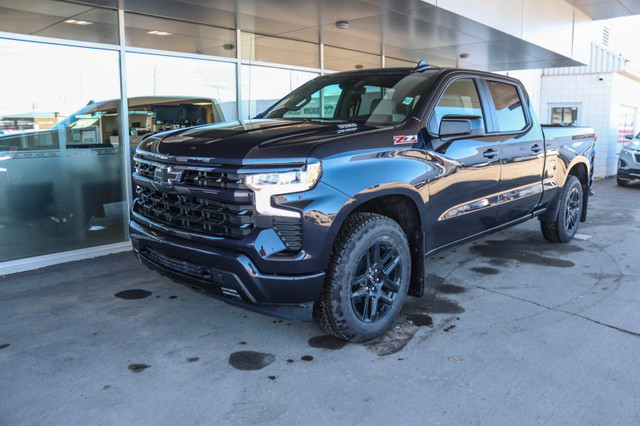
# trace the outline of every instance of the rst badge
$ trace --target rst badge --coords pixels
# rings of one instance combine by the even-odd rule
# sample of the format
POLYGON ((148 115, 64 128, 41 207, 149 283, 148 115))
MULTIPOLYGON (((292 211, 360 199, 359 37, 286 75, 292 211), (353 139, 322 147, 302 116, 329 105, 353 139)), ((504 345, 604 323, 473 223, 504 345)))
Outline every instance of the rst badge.
POLYGON ((417 140, 417 135, 401 135, 397 136, 393 136, 393 141, 394 145, 407 144, 412 144, 417 143, 418 139, 417 140))

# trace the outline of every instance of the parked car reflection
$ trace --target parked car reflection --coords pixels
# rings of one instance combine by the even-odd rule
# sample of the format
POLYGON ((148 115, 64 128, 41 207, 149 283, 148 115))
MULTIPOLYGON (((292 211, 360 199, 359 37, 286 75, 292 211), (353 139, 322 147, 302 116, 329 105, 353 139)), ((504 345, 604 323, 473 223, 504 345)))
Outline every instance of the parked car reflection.
MULTIPOLYGON (((23 225, 34 230, 36 239, 39 232, 71 237, 81 241, 85 236, 92 218, 104 218, 108 215, 105 207, 110 205, 115 214, 124 215, 128 207, 125 198, 122 144, 118 129, 119 99, 91 103, 49 128, 42 130, 28 130, 4 128, 0 138, 0 234, 5 242, 11 239, 11 229, 23 225)), ((129 99, 129 128, 131 157, 144 136, 164 130, 224 121, 222 110, 215 100, 203 98, 173 97, 138 97, 129 99)), ((0 261, 21 256, 9 250, 17 244, 3 244, 0 248, 0 261)), ((120 241, 125 230, 121 225, 118 230, 107 229, 106 232, 116 232, 120 241)), ((71 240, 69 248, 75 247, 71 240)))

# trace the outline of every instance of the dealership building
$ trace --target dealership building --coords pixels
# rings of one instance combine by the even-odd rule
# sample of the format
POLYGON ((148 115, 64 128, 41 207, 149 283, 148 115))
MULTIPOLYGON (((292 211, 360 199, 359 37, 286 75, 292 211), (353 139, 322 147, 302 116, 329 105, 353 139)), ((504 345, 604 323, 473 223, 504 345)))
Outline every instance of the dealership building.
MULTIPOLYGON (((142 138, 153 132, 215 122, 250 119, 296 87, 324 73, 378 67, 413 67, 422 59, 432 65, 486 70, 524 76, 541 120, 600 126, 623 120, 625 129, 634 131, 637 112, 639 75, 622 60, 592 44, 592 21, 640 14, 640 2, 627 0, 488 0, 481 2, 470 0, 108 0, 78 1, 30 0, 0 0, 0 275, 130 249, 127 229, 130 202, 135 196, 131 183, 131 158, 142 138), (607 110, 602 122, 592 106, 596 104, 607 110)), ((610 175, 614 167, 618 130, 608 127, 600 136, 596 175, 610 175)))

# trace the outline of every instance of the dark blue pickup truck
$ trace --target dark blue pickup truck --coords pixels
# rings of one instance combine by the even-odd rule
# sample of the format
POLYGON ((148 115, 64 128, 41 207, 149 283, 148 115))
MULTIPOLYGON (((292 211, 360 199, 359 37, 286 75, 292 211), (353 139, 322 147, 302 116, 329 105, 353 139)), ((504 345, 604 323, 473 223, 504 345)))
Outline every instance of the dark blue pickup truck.
POLYGON ((351 341, 364 341, 380 335, 394 322, 407 295, 421 296, 425 286, 425 257, 533 218, 539 219, 544 237, 559 244, 570 240, 586 216, 593 165, 594 130, 587 128, 542 127, 535 117, 527 94, 520 81, 500 75, 475 71, 421 66, 337 73, 316 78, 279 101, 253 120, 209 125, 156 134, 144 139, 137 150, 133 177, 137 195, 132 209, 131 238, 139 260, 156 271, 237 305, 282 318, 315 319, 332 335, 351 341))

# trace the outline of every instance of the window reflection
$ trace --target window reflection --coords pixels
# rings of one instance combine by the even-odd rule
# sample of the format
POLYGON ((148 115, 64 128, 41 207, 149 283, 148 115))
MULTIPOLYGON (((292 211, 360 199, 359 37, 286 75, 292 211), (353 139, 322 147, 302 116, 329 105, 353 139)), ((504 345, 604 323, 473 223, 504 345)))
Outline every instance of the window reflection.
POLYGON ((132 155, 144 137, 157 132, 198 125, 225 121, 225 116, 219 104, 215 99, 199 98, 167 97, 136 97, 128 99, 129 111, 130 145, 132 155))
POLYGON ((516 87, 512 85, 493 81, 487 81, 488 85, 495 108, 498 128, 499 131, 517 131, 523 129, 526 124, 523 107, 516 87))
POLYGON ((474 81, 471 79, 456 79, 448 86, 438 102, 431 117, 430 127, 436 132, 438 131, 440 122, 445 115, 460 115, 483 116, 480 100, 474 81))
POLYGON ((0 81, 13 83, 4 85, 0 110, 0 242, 0 261, 74 249, 124 240, 126 236, 126 209, 122 153, 118 139, 118 121, 117 108, 107 110, 98 106, 110 102, 116 106, 119 93, 117 52, 5 40, 0 39, 0 57, 3 63, 11 63, 12 67, 1 67, 0 81))
MULTIPOLYGON (((161 110, 161 117, 151 126, 153 131, 183 127, 193 125, 233 120, 237 119, 236 96, 236 64, 215 61, 134 53, 127 53, 127 84, 130 106, 130 112, 137 105, 145 105, 143 98, 149 98, 147 104, 157 106, 146 110, 155 109, 154 114, 161 110), (180 102, 196 106, 209 105, 210 111, 196 116, 196 111, 203 108, 185 107, 179 109, 180 102), (173 101, 174 105, 173 114, 168 107, 173 101), (134 98, 138 98, 135 105, 131 104, 134 98), (167 104, 165 108, 160 107, 163 102, 167 104)), ((130 121, 139 122, 140 120, 130 118, 130 121)), ((132 147, 136 143, 132 140, 132 147)))
POLYGON ((295 89, 310 80, 318 76, 320 74, 309 72, 267 67, 262 66, 244 65, 242 68, 242 97, 244 117, 245 119, 254 117, 268 108, 295 89))

